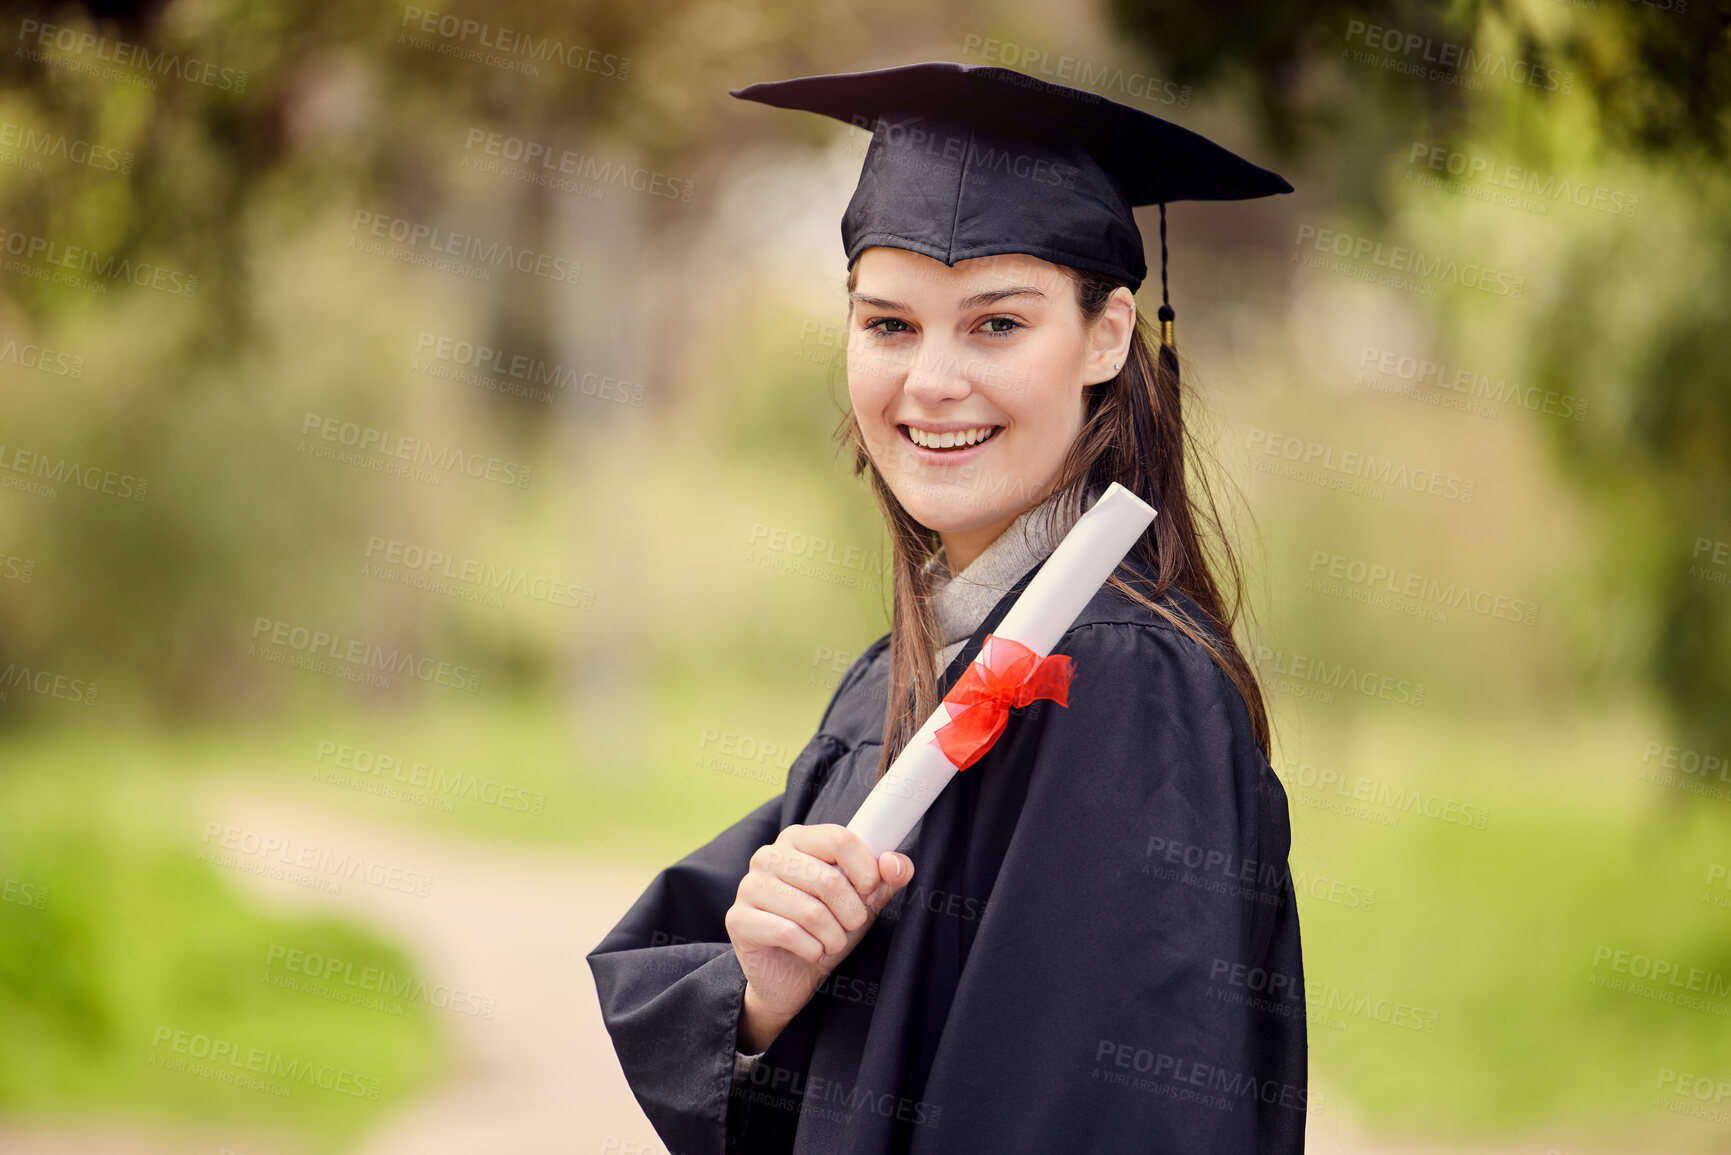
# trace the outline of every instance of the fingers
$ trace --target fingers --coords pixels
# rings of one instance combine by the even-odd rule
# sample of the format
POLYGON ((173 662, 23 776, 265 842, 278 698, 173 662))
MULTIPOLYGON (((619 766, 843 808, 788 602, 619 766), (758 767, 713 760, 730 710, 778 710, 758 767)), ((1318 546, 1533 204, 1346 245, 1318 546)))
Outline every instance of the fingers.
POLYGON ((734 906, 726 917, 729 933, 736 943, 744 943, 781 948, 815 965, 828 953, 824 943, 799 923, 780 914, 750 906, 734 906))
MULTIPOLYGON (((751 860, 753 872, 767 873, 819 899, 831 909, 845 928, 852 930, 862 926, 871 917, 865 901, 841 866, 823 857, 825 843, 833 840, 828 838, 802 838, 799 832, 814 829, 789 827, 795 834, 785 834, 774 844, 761 847, 751 860), (802 840, 818 845, 818 855, 810 854, 796 846, 802 840)), ((864 850, 862 842, 857 849, 864 850)))
POLYGON ((779 927, 755 918, 743 924, 776 936, 762 939, 763 945, 780 946, 815 965, 829 955, 845 953, 854 934, 869 924, 892 898, 913 879, 913 863, 907 856, 890 850, 874 858, 860 836, 836 824, 809 826, 794 824, 784 829, 775 843, 758 848, 740 885, 739 904, 787 925, 779 927), (862 893, 855 888, 861 882, 867 886, 862 893), (805 937, 790 934, 793 928, 805 937))
POLYGON ((859 896, 870 895, 880 880, 874 857, 858 834, 838 824, 801 825, 795 824, 784 829, 777 840, 778 844, 784 841, 800 851, 840 867, 859 896))
POLYGON ((914 869, 912 860, 905 855, 892 851, 885 851, 878 859, 879 871, 882 881, 869 897, 867 904, 874 916, 902 889, 912 880, 914 869))
POLYGON ((863 903, 844 885, 840 891, 860 909, 857 919, 850 914, 844 923, 843 918, 821 898, 773 877, 764 877, 746 888, 747 901, 760 909, 781 915, 797 923, 822 943, 826 952, 837 952, 845 949, 850 928, 863 925, 871 918, 863 903))
POLYGON ((772 845, 763 847, 753 856, 751 869, 742 881, 741 894, 758 905, 768 908, 770 897, 780 897, 775 909, 804 910, 814 903, 847 932, 864 924, 872 917, 864 901, 858 896, 838 867, 797 851, 772 845))

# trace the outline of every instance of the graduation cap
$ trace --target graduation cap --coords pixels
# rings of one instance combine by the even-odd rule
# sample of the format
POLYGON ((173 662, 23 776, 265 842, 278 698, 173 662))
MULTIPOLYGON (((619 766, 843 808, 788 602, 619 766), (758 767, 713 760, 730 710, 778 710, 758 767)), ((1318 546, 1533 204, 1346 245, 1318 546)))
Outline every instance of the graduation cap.
POLYGON ((1237 200, 1293 191, 1289 182, 1182 126, 1107 98, 996 66, 930 62, 897 67, 758 83, 730 91, 733 96, 784 108, 820 113, 873 131, 859 181, 840 226, 849 267, 867 246, 898 247, 954 264, 962 259, 1021 252, 1059 264, 1118 277, 1136 291, 1148 271, 1132 207, 1159 203, 1161 214, 1162 344, 1171 350, 1173 314, 1166 285, 1165 204, 1177 200, 1237 200))

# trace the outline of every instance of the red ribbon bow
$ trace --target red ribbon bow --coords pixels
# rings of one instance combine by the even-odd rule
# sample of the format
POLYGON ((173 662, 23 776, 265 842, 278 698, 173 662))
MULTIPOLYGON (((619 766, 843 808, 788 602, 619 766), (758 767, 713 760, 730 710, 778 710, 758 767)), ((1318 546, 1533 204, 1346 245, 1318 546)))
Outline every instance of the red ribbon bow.
POLYGON ((988 633, 982 645, 986 663, 972 662, 942 701, 950 706, 951 720, 935 730, 935 741, 960 772, 978 760, 995 742, 1006 726, 1009 708, 1025 706, 1042 697, 1067 707, 1067 693, 1074 671, 1071 657, 1055 653, 1041 658, 1028 647, 1012 639, 988 633))

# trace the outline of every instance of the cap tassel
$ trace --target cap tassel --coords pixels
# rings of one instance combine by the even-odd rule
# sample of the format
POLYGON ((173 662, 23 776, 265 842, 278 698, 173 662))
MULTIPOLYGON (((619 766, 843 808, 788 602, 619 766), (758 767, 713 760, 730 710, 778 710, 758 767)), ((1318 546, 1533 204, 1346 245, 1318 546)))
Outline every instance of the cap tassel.
POLYGON ((1175 313, 1169 302, 1166 206, 1163 201, 1160 206, 1161 270, 1163 302, 1157 313, 1160 324, 1161 347, 1159 356, 1163 366, 1171 373, 1175 387, 1180 379, 1176 352, 1174 329, 1175 313))

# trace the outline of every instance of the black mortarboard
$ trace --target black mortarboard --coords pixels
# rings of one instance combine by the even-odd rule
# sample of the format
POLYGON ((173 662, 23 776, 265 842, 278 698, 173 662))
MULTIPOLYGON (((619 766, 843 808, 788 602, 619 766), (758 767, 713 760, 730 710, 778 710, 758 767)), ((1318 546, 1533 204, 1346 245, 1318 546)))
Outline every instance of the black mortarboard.
MULTIPOLYGON (((865 247, 879 245, 915 251, 950 264, 974 257, 1016 252, 1120 278, 1136 290, 1148 272, 1132 206, 1160 203, 1162 216, 1162 281, 1165 270, 1164 206, 1167 201, 1245 199, 1293 191, 1283 178, 1172 122, 1086 91, 1044 81, 1003 67, 930 62, 905 66, 753 84, 730 92, 735 97, 827 115, 873 131, 859 181, 840 226, 849 267, 865 247)), ((1169 324, 1172 314, 1167 303, 1160 315, 1169 324)))

